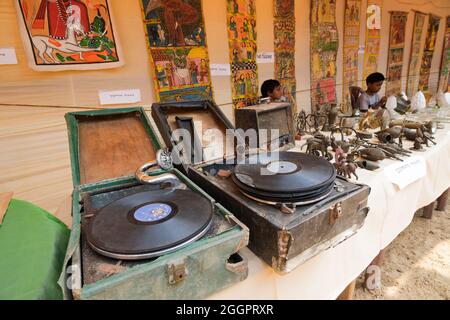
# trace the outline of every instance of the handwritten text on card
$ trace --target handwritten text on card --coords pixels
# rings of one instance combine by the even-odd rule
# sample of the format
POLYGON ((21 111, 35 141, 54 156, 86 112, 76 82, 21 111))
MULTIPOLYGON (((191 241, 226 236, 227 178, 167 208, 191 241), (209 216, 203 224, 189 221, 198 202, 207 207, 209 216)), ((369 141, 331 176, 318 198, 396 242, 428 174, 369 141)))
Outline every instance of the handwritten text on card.
POLYGON ((418 156, 414 156, 409 158, 402 162, 395 163, 385 168, 385 172, 388 178, 392 183, 396 185, 401 189, 418 180, 426 175, 426 164, 424 158, 418 156))
POLYGON ((130 90, 105 91, 99 91, 100 104, 104 105, 117 104, 121 104, 136 103, 141 101, 141 94, 140 89, 132 89, 130 90))

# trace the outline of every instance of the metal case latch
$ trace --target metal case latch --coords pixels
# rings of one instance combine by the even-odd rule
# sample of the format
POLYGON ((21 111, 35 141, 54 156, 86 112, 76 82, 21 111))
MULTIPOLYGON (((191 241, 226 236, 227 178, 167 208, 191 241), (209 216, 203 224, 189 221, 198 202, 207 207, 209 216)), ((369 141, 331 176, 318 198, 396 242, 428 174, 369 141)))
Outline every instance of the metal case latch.
POLYGON ((186 278, 187 274, 187 272, 186 265, 184 261, 179 261, 168 265, 169 284, 173 285, 178 283, 182 281, 186 278))
POLYGON ((329 212, 329 224, 332 225, 336 222, 336 220, 340 218, 342 215, 342 204, 343 203, 339 202, 334 205, 330 207, 329 212))

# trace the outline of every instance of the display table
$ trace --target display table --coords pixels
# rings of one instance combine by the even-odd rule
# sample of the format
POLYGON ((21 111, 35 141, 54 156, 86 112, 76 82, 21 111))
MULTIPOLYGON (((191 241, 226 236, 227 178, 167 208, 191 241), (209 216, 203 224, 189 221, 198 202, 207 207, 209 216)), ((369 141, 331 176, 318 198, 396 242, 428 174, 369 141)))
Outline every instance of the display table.
MULTIPOLYGON (((427 175, 400 190, 388 180, 384 168, 399 161, 391 160, 385 160, 379 163, 381 168, 376 171, 358 170, 359 182, 371 186, 371 193, 368 200, 370 211, 365 224, 356 235, 336 247, 323 252, 305 263, 286 275, 278 275, 266 264, 247 249, 240 252, 249 261, 249 274, 248 279, 232 287, 210 296, 209 299, 336 299, 343 290, 363 272, 376 256, 394 240, 411 222, 416 211, 436 200, 450 185, 450 125, 446 125, 444 129, 439 129, 435 136, 438 145, 428 147, 422 152, 414 152, 413 156, 419 156, 425 159, 427 175)), ((405 149, 411 147, 412 143, 404 140, 405 149)), ((301 140, 299 147, 306 142, 301 140)))
MULTIPOLYGON (((403 189, 399 190, 388 181, 383 169, 373 172, 358 169, 359 182, 367 184, 372 188, 368 201, 371 209, 363 227, 355 236, 335 247, 324 252, 310 260, 287 275, 278 275, 267 265, 247 249, 241 251, 242 255, 249 261, 249 274, 246 280, 209 297, 209 299, 334 299, 345 289, 347 285, 357 278, 378 254, 400 233, 411 223, 415 211, 429 204, 442 194, 450 185, 450 166, 448 162, 450 158, 450 124, 444 129, 437 130, 436 139, 439 144, 413 154, 425 157, 428 175, 403 189)), ((0 170, 3 174, 0 178, 0 192, 14 191, 17 198, 24 199, 39 205, 51 212, 56 212, 58 216, 70 225, 71 207, 70 195, 72 188, 66 126, 64 122, 64 114, 73 109, 12 107, 5 107, 0 109, 0 145, 3 151, 0 163, 0 170)), ((384 168, 398 161, 386 160, 380 164, 384 168)), ((303 145, 306 141, 300 141, 299 146, 303 145)), ((411 147, 411 141, 404 144, 411 147)))

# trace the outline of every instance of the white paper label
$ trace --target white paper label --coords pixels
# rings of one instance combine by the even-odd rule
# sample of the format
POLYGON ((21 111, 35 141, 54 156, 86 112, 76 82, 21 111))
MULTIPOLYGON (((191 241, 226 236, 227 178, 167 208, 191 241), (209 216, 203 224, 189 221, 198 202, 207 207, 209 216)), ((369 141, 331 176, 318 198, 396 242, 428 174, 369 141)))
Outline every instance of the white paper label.
POLYGON ((214 76, 230 76, 231 74, 230 68, 230 64, 212 64, 210 65, 211 75, 214 76))
POLYGON ((274 52, 259 52, 261 53, 257 53, 257 63, 260 64, 270 63, 274 63, 274 52))
POLYGON ((5 65, 18 64, 18 63, 15 50, 14 48, 0 48, 0 65, 5 65))
POLYGON ((106 91, 100 91, 99 96, 101 105, 119 104, 136 103, 141 101, 141 94, 140 89, 132 89, 128 90, 106 91))
POLYGON ((364 54, 365 52, 365 46, 360 46, 358 50, 358 54, 364 54))
POLYGON ((401 189, 418 180, 426 175, 426 166, 424 158, 418 156, 414 156, 409 158, 402 162, 398 162, 389 166, 384 170, 388 178, 392 183, 396 185, 401 189))

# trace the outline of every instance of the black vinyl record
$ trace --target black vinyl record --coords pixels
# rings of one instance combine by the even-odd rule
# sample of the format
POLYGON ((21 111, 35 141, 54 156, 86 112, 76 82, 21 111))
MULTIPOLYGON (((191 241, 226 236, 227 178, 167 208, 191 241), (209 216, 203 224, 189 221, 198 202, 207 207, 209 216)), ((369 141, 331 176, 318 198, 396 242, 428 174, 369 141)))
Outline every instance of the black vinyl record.
POLYGON ((89 223, 86 234, 89 245, 96 251, 104 255, 115 258, 135 260, 153 257, 173 251, 197 239, 206 232, 213 218, 213 207, 211 202, 199 194, 189 190, 164 189, 141 192, 119 199, 101 209, 92 219, 89 223))
POLYGON ((333 187, 336 176, 336 171, 333 165, 326 160, 316 156, 301 153, 291 152, 282 152, 278 153, 265 155, 254 155, 248 158, 246 164, 238 164, 233 171, 233 180, 242 191, 247 194, 258 198, 270 201, 291 202, 309 202, 322 197, 330 193, 333 187))

